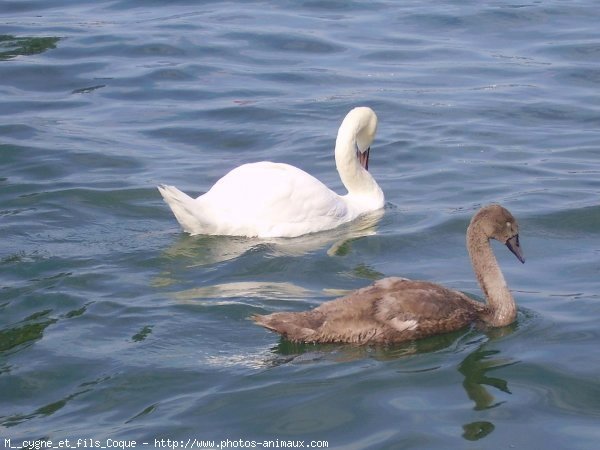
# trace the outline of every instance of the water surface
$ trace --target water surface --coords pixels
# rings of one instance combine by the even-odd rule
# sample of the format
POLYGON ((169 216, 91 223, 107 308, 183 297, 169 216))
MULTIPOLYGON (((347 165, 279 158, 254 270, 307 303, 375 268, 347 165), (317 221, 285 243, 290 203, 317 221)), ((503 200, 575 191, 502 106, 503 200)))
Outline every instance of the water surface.
POLYGON ((599 321, 600 225, 600 13, 595 2, 392 2, 229 2, 109 0, 89 1, 4 1, 0 6, 0 371, 0 437, 16 445, 31 439, 130 439, 154 448, 155 440, 275 440, 327 441, 330 448, 362 449, 533 448, 595 448, 600 438, 600 342, 599 321), (305 310, 379 278, 394 275, 436 281, 482 299, 463 246, 466 227, 476 208, 490 202, 501 202, 519 219, 527 264, 522 265, 500 245, 493 246, 520 307, 517 323, 498 330, 470 329, 420 342, 386 348, 293 345, 247 320, 251 314, 305 310), (369 105, 379 114, 379 131, 371 152, 370 169, 386 194, 386 208, 380 220, 292 240, 263 241, 245 238, 188 236, 182 232, 154 186, 166 182, 195 195, 206 192, 219 177, 241 163, 265 159, 295 164, 343 194, 333 159, 334 138, 345 112, 357 105, 369 105))

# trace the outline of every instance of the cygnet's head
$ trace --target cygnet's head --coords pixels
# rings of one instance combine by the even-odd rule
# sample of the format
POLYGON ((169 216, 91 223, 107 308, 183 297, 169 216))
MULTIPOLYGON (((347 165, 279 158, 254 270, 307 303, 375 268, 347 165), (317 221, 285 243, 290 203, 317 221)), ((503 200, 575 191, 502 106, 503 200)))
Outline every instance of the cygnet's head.
POLYGON ((495 239, 506 245, 513 254, 524 264, 525 260, 519 242, 519 227, 516 218, 505 208, 498 204, 492 204, 483 207, 477 212, 471 221, 471 226, 477 224, 488 239, 495 239))

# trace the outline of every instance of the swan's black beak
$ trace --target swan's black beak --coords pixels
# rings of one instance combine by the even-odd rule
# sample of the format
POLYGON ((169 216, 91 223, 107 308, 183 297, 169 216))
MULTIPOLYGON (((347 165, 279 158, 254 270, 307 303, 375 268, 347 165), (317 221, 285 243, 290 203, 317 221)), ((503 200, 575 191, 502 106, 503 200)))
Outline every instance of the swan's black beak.
POLYGON ((370 149, 370 147, 363 152, 359 150, 357 150, 357 157, 362 167, 366 170, 368 170, 368 164, 370 149))
POLYGON ((506 245, 511 252, 516 256, 521 263, 525 263, 525 259, 522 252, 519 242, 519 238, 518 234, 511 238, 506 241, 506 245))

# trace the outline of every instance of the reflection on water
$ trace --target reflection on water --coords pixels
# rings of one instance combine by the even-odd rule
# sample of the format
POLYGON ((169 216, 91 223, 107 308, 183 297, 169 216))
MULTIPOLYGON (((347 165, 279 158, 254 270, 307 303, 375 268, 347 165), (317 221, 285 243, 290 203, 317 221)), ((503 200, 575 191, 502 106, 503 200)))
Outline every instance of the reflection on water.
MULTIPOLYGON (((266 249, 266 254, 271 257, 282 257, 287 256, 296 257, 317 251, 324 247, 330 246, 326 253, 330 256, 342 256, 348 253, 352 242, 356 240, 376 233, 377 225, 384 214, 384 209, 360 217, 351 223, 343 225, 333 230, 292 238, 275 238, 265 239, 224 236, 191 236, 182 233, 175 243, 162 254, 169 259, 177 262, 179 268, 182 263, 187 267, 206 267, 235 259, 256 248, 266 249)), ((153 280, 153 286, 158 287, 165 287, 178 283, 172 271, 163 272, 153 280)), ((360 265, 357 270, 360 275, 367 274, 366 278, 374 279, 381 278, 380 274, 360 265)), ((230 288, 235 285, 215 286, 212 289, 217 295, 224 290, 234 293, 230 288)), ((203 288, 196 293, 190 295, 210 296, 211 288, 203 288)), ((189 296, 189 293, 182 293, 183 297, 189 296)))
POLYGON ((477 421, 463 425, 463 436, 466 440, 475 441, 483 438, 490 434, 496 428, 491 422, 485 421, 477 421))
POLYGON ((37 409, 33 413, 27 414, 17 414, 4 418, 1 424, 6 427, 12 427, 35 418, 47 416, 51 415, 63 408, 71 400, 82 393, 87 392, 87 390, 76 394, 70 395, 63 399, 43 406, 37 409))
MULTIPOLYGON (((458 371, 464 376, 463 386, 468 396, 475 404, 474 409, 478 411, 494 408, 505 402, 496 402, 494 397, 485 386, 490 386, 506 393, 511 394, 506 380, 496 377, 489 376, 488 372, 498 368, 516 364, 516 361, 511 361, 493 356, 500 354, 499 350, 486 350, 484 343, 467 356, 458 367, 458 371)), ((476 421, 463 425, 463 438, 472 441, 482 439, 494 431, 495 427, 492 422, 484 421, 476 421)))
MULTIPOLYGON (((490 386, 511 395, 507 381, 501 378, 489 376, 489 372, 496 369, 516 364, 518 362, 504 358, 496 357, 501 351, 486 349, 487 341, 469 353, 458 367, 458 371, 464 376, 463 386, 468 397, 475 403, 474 410, 479 411, 497 407, 505 402, 497 402, 485 386, 490 386)), ((494 431, 495 427, 493 423, 486 421, 476 421, 463 425, 463 439, 474 441, 484 438, 494 431)), ((496 329, 489 329, 491 336, 488 335, 492 340, 507 335, 516 329, 516 324, 496 329)))
MULTIPOLYGON (((392 361, 402 357, 424 353, 430 353, 445 350, 452 350, 462 346, 467 341, 473 337, 473 331, 469 328, 457 331, 429 337, 423 339, 386 346, 359 346, 343 344, 312 344, 296 343, 279 336, 278 344, 271 349, 273 353, 285 357, 281 362, 301 362, 306 360, 305 353, 322 353, 321 358, 339 361, 349 361, 363 359, 367 357, 382 361, 392 361)), ((400 373, 405 372, 400 369, 400 373)))
POLYGON ((56 47, 56 43, 61 39, 58 37, 18 37, 10 35, 0 35, 0 60, 7 60, 19 56, 39 54, 56 47))
POLYGON ((515 362, 502 360, 498 358, 491 359, 489 358, 500 352, 496 350, 484 350, 480 347, 478 350, 468 355, 458 367, 458 371, 464 375, 464 379, 463 386, 468 396, 475 404, 475 410, 483 410, 499 406, 502 402, 495 403, 493 395, 489 393, 485 386, 490 386, 506 393, 511 394, 506 381, 502 379, 488 376, 488 372, 497 368, 515 364, 515 362))
POLYGON ((66 406, 69 402, 86 393, 92 391, 92 385, 96 383, 96 381, 93 382, 83 383, 78 386, 76 392, 70 394, 59 400, 42 406, 30 413, 19 413, 10 415, 6 417, 2 417, 0 424, 5 427, 13 427, 36 418, 49 416, 57 412, 66 406))
POLYGON ((206 266, 235 259, 256 246, 260 245, 260 241, 242 237, 208 236, 190 236, 182 233, 180 237, 163 254, 170 259, 184 261, 188 267, 206 266))
MULTIPOLYGON (((307 298, 311 295, 311 291, 295 284, 287 282, 231 282, 229 283, 219 284, 180 291, 175 294, 175 298, 180 301, 187 301, 199 299, 223 299, 228 303, 233 302, 235 298, 244 297, 268 299, 290 299, 307 298)), ((210 301, 211 305, 223 304, 223 300, 210 301)))
MULTIPOLYGON (((381 361, 390 361, 417 354, 444 351, 459 351, 464 346, 472 345, 474 336, 478 331, 471 329, 445 334, 393 346, 379 347, 326 344, 319 345, 296 343, 280 338, 276 346, 271 349, 272 354, 277 355, 268 362, 274 366, 288 363, 303 364, 326 361, 344 362, 372 358, 381 361)), ((461 361, 457 369, 464 377, 462 385, 469 399, 474 401, 474 411, 481 411, 500 406, 505 402, 496 400, 487 387, 492 387, 511 395, 507 380, 497 377, 490 376, 490 371, 516 364, 518 362, 499 357, 500 351, 488 349, 489 339, 493 340, 500 336, 507 336, 517 326, 510 326, 499 329, 490 329, 485 339, 461 361)), ((494 431, 495 425, 488 421, 475 421, 463 425, 463 438, 472 441, 482 439, 494 431)), ((401 373, 428 372, 441 369, 435 366, 431 367, 397 371, 401 373)))
POLYGON ((184 258, 188 260, 188 267, 211 265, 234 259, 258 246, 267 246, 271 256, 301 256, 318 250, 326 246, 331 246, 326 253, 330 256, 342 256, 348 253, 352 241, 376 233, 377 225, 384 214, 384 210, 380 210, 362 216, 350 223, 332 230, 300 236, 295 238, 270 238, 266 239, 223 236, 190 236, 184 233, 164 254, 170 258, 177 259, 184 258))
POLYGON ((30 344, 42 338, 45 329, 50 325, 56 322, 58 319, 49 318, 50 310, 44 310, 25 319, 17 325, 5 330, 0 330, 0 352, 4 352, 10 350, 23 344, 30 344))

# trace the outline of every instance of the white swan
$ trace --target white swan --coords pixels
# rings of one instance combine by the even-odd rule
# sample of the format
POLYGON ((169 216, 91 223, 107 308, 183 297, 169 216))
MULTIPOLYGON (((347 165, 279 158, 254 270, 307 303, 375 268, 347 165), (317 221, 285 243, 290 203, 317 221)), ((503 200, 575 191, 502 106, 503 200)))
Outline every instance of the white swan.
POLYGON ((172 186, 160 185, 158 189, 184 230, 191 234, 224 235, 255 237, 293 237, 334 228, 343 223, 351 221, 362 214, 380 209, 384 206, 384 194, 367 169, 370 147, 377 129, 377 117, 373 110, 367 107, 358 107, 351 110, 344 119, 339 129, 336 141, 335 154, 336 165, 342 181, 349 193, 341 197, 311 175, 293 166, 281 163, 263 162, 245 164, 234 169, 223 177, 206 193, 194 199, 172 186))

